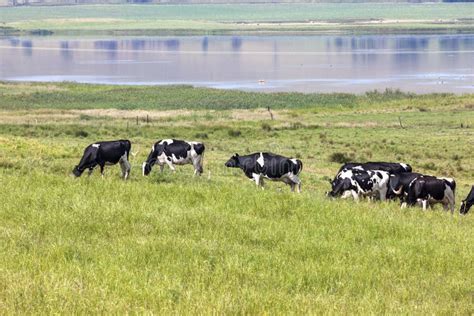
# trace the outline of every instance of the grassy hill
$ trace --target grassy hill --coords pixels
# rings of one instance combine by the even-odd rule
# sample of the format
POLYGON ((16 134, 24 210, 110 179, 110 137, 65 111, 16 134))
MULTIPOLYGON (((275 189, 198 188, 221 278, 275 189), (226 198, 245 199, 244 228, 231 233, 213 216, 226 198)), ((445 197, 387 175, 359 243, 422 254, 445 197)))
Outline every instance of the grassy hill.
POLYGON ((228 313, 273 314, 277 313, 424 314, 473 314, 472 287, 474 240, 474 215, 452 216, 438 208, 425 212, 417 208, 401 210, 397 202, 361 202, 330 200, 324 194, 329 188, 328 180, 338 170, 341 154, 352 160, 407 161, 417 171, 442 176, 453 176, 457 182, 457 208, 473 183, 474 163, 469 150, 474 144, 474 95, 413 95, 396 92, 374 93, 359 96, 340 94, 262 94, 183 87, 129 87, 62 84, 2 84, 0 88, 0 304, 2 312, 8 314, 41 313, 228 313), (235 151, 242 154, 266 149, 303 160, 303 194, 291 194, 284 184, 267 182, 265 191, 259 190, 237 170, 226 169, 223 164, 235 151), (149 177, 141 176, 140 166, 154 140, 169 137, 205 141, 206 147, 204 177, 192 177, 191 166, 180 167, 174 175, 167 169, 160 175, 155 168, 149 177), (132 139, 132 177, 127 183, 119 179, 119 166, 107 167, 105 180, 97 174, 76 179, 70 178, 70 172, 79 159, 85 146, 95 140, 126 138, 132 139), (271 106, 274 120, 270 119, 266 106, 271 106))

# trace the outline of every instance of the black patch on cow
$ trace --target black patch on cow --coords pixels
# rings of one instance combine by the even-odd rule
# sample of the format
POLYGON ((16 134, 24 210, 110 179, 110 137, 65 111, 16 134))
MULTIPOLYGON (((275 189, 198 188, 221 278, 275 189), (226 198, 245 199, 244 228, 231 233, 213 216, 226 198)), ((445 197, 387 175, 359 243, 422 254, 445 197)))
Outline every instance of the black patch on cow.
POLYGON ((379 170, 388 172, 391 174, 397 174, 407 172, 412 172, 412 167, 407 164, 405 168, 401 163, 378 162, 370 162, 362 163, 352 162, 344 164, 339 170, 338 173, 345 169, 348 170, 353 169, 359 167, 366 171, 371 170, 379 170))

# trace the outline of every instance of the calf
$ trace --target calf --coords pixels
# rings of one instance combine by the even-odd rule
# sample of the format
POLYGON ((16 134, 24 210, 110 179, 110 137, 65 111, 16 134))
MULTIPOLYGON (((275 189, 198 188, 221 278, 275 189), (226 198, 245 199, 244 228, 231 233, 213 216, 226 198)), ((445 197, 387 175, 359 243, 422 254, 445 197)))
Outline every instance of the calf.
POLYGON ((153 165, 157 163, 160 167, 160 171, 162 172, 165 164, 167 164, 171 170, 175 171, 174 164, 178 165, 191 164, 195 167, 194 175, 201 175, 203 171, 203 156, 205 149, 204 144, 199 142, 189 142, 181 140, 171 139, 165 139, 157 142, 153 145, 150 153, 146 161, 142 166, 143 175, 146 176, 151 172, 153 165))
POLYGON ((128 161, 131 148, 131 142, 128 140, 118 140, 116 141, 109 141, 97 142, 87 146, 78 165, 74 167, 73 172, 74 176, 80 177, 84 170, 89 169, 89 176, 97 165, 100 167, 100 171, 102 176, 104 175, 104 165, 113 165, 119 163, 122 170, 122 178, 128 179, 131 167, 129 161, 128 161))
POLYGON ((346 169, 373 170, 377 170, 389 172, 391 174, 397 174, 407 172, 412 172, 412 168, 410 165, 402 163, 375 162, 357 163, 346 163, 339 169, 338 173, 346 169))
POLYGON ((294 159, 270 153, 262 152, 261 152, 243 156, 236 154, 229 159, 225 164, 226 167, 233 168, 238 168, 242 169, 245 175, 252 180, 254 180, 257 186, 264 187, 263 177, 264 178, 274 181, 281 181, 289 185, 290 185, 292 193, 296 187, 299 194, 301 191, 301 182, 298 176, 302 169, 302 163, 299 159, 294 159))
POLYGON ((333 197, 341 196, 343 198, 347 198, 351 196, 356 200, 358 200, 360 196, 378 196, 383 202, 386 198, 388 189, 389 178, 389 174, 387 171, 379 170, 373 170, 347 169, 340 172, 331 183, 332 191, 328 192, 327 195, 333 197))
POLYGON ((455 200, 455 190, 456 184, 453 179, 445 178, 437 178, 429 176, 421 176, 414 179, 408 186, 407 205, 411 206, 418 204, 422 206, 425 211, 427 207, 440 202, 443 206, 444 210, 450 209, 452 214, 454 212, 455 200))
POLYGON ((463 215, 467 214, 474 203, 474 186, 472 186, 471 190, 466 198, 462 202, 460 210, 460 214, 464 214, 463 215))

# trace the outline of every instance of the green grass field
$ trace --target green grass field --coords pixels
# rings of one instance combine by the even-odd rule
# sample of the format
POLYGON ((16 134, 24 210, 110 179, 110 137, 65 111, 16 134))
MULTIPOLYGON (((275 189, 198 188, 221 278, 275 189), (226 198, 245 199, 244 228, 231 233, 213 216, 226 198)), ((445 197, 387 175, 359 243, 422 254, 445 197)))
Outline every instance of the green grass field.
POLYGON ((297 32, 301 31, 324 32, 419 32, 472 32, 474 28, 474 21, 472 17, 473 5, 465 3, 448 4, 442 3, 422 4, 392 3, 369 3, 349 4, 320 3, 318 4, 278 4, 182 5, 94 5, 43 7, 13 7, 0 9, 0 25, 7 30, 23 33, 40 29, 51 31, 57 34, 159 34, 168 32, 189 33, 268 32, 297 32))
POLYGON ((226 313, 250 314, 317 313, 350 314, 449 314, 470 315, 474 313, 473 294, 474 214, 457 215, 460 202, 474 182, 474 162, 472 155, 474 136, 474 95, 413 95, 396 92, 370 93, 360 96, 283 93, 263 94, 182 87, 131 87, 66 84, 17 84, 1 83, 0 88, 0 284, 0 310, 5 314, 160 313, 193 314, 226 313), (324 194, 340 164, 333 159, 335 153, 343 153, 354 160, 379 160, 408 162, 419 172, 455 178, 458 183, 456 213, 453 217, 439 207, 424 213, 420 208, 400 209, 397 202, 358 202, 327 199, 324 194), (259 190, 237 170, 226 169, 223 164, 235 152, 243 154, 262 150, 298 157, 303 161, 303 194, 291 194, 288 185, 267 182, 265 191, 259 190), (154 141, 170 137, 204 141, 206 145, 204 177, 192 177, 192 166, 179 167, 175 175, 166 169, 162 175, 155 168, 149 177, 142 177, 140 167, 154 141), (132 175, 127 183, 119 179, 119 166, 107 167, 105 180, 97 173, 74 180, 70 175, 85 146, 96 140, 130 138, 136 157, 131 157, 132 175), (266 106, 271 106, 274 120, 270 119, 266 106))

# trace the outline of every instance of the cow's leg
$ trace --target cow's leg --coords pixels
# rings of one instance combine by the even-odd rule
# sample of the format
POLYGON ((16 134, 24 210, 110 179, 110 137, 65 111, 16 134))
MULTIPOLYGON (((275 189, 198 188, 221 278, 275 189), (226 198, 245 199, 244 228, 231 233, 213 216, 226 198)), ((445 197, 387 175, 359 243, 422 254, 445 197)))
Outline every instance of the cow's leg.
POLYGON ((422 205, 423 211, 426 211, 427 210, 427 206, 428 202, 425 198, 423 201, 422 199, 422 205))
POLYGON ((252 175, 253 179, 255 182, 258 188, 259 185, 260 187, 261 176, 260 174, 253 173, 252 175))
POLYGON ((351 190, 351 193, 353 198, 357 203, 359 200, 359 195, 355 190, 351 190))
POLYGON ((199 156, 193 158, 193 166, 195 170, 194 173, 194 175, 198 175, 200 176, 203 172, 202 157, 201 155, 197 155, 199 156))
POLYGON ((455 199, 454 192, 452 190, 448 190, 444 192, 447 197, 448 203, 447 208, 449 204, 449 208, 451 212, 451 214, 454 214, 455 203, 455 199))
POLYGON ((301 181, 297 175, 291 174, 290 173, 289 178, 290 180, 293 185, 292 186, 292 192, 294 192, 294 187, 296 186, 298 194, 299 193, 301 193, 301 181))
POLYGON ((385 201, 386 200, 387 192, 387 188, 383 188, 379 190, 380 198, 381 201, 385 201))
POLYGON ((131 169, 131 166, 128 160, 127 161, 126 153, 119 161, 122 172, 122 177, 126 180, 127 180, 131 169))
POLYGON ((105 162, 100 162, 99 165, 100 169, 101 177, 104 178, 104 172, 105 162))
POLYGON ((160 173, 163 173, 164 169, 164 164, 160 164, 159 167, 160 165, 160 173))
POLYGON ((401 204, 401 209, 407 208, 407 202, 404 202, 404 200, 401 204))
POLYGON ((171 160, 170 159, 166 159, 166 162, 169 167, 172 171, 176 171, 176 170, 171 160))
POLYGON ((90 177, 94 169, 94 167, 89 167, 88 172, 88 176, 90 177))

